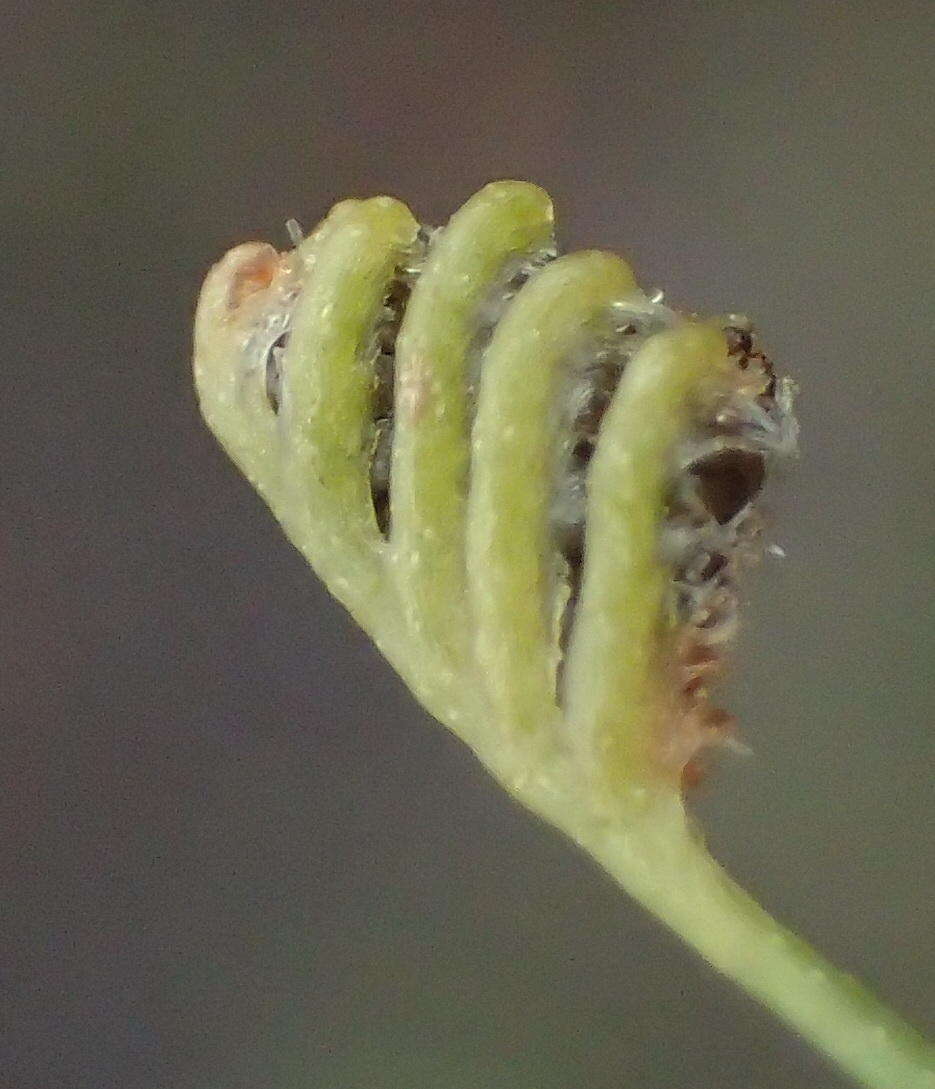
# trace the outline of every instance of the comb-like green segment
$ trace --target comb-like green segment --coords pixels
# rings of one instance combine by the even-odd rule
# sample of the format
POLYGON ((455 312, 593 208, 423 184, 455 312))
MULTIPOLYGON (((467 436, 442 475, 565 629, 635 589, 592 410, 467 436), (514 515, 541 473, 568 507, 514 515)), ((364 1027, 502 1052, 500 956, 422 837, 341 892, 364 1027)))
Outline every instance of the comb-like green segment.
POLYGON ((550 545, 549 515, 558 466, 555 457, 560 420, 556 405, 566 382, 571 359, 586 350, 597 331, 607 332, 612 304, 625 298, 636 287, 632 271, 619 257, 599 252, 584 252, 559 258, 522 289, 503 317, 486 355, 473 438, 471 495, 469 500, 467 564, 473 618, 476 625, 476 654, 498 725, 509 736, 547 730, 558 711, 554 696, 556 657, 553 609, 555 555, 550 545))
POLYGON ((729 364, 723 332, 710 325, 688 324, 653 335, 630 361, 605 416, 589 472, 584 577, 566 670, 566 698, 570 732, 591 764, 609 785, 651 778, 651 734, 658 726, 667 687, 673 682, 666 675, 660 652, 668 571, 659 556, 659 535, 677 442, 689 431, 695 413, 726 379, 729 364))
POLYGON ((444 672, 461 667, 469 658, 469 631, 464 602, 464 523, 469 470, 468 368, 483 306, 488 303, 511 260, 551 244, 552 208, 548 195, 534 185, 508 181, 489 184, 463 206, 435 240, 411 296, 397 345, 396 420, 391 483, 391 547, 396 587, 412 638, 422 647, 426 661, 440 662, 444 672))
POLYGON ((383 596, 382 541, 376 524, 369 481, 372 434, 371 408, 373 393, 374 329, 398 267, 405 263, 419 227, 406 206, 389 197, 337 204, 302 254, 309 271, 294 316, 291 336, 283 363, 281 420, 292 491, 287 502, 308 515, 297 543, 329 588, 372 631, 365 618, 376 614, 375 603, 383 596))

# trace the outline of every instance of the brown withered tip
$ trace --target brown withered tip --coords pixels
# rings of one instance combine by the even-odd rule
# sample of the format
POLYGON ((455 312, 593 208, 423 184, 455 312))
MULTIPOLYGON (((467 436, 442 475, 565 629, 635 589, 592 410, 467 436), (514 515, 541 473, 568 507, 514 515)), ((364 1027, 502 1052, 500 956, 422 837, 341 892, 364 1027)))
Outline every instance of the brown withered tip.
POLYGON ((703 709, 701 713, 703 727, 719 738, 723 738, 730 734, 736 727, 737 720, 734 715, 721 708, 711 706, 703 709))
POLYGON ((677 651, 677 661, 681 674, 683 695, 694 700, 704 696, 707 684, 724 669, 724 653, 717 648, 698 640, 685 639, 677 651))
POLYGON ((689 793, 698 789, 706 779, 708 774, 708 762, 705 755, 711 748, 727 745, 736 729, 737 721, 735 717, 724 709, 702 703, 692 712, 699 734, 699 741, 697 751, 686 760, 681 769, 679 782, 683 793, 689 793))
POLYGON ((728 348, 728 355, 748 355, 752 352, 753 344, 753 338, 751 330, 729 324, 724 331, 728 348))
POLYGON ((273 280, 280 264, 280 255, 273 246, 266 244, 257 244, 256 248, 246 255, 236 268, 231 271, 227 302, 228 308, 233 311, 239 308, 247 298, 269 287, 273 280))
POLYGON ((680 785, 683 793, 689 793, 698 789, 704 781, 707 773, 703 761, 698 757, 693 757, 683 765, 680 778, 680 785))

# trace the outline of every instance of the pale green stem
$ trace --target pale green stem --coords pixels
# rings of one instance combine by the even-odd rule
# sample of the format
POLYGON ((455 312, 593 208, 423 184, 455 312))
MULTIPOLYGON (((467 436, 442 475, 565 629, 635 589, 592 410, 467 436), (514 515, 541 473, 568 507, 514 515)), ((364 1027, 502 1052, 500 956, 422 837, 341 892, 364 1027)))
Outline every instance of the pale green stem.
POLYGON ((477 748, 478 757, 522 805, 563 831, 624 889, 714 967, 770 1010, 866 1089, 935 1089, 935 1047, 858 980, 839 969, 773 917, 733 880, 711 855, 687 813, 679 792, 662 784, 623 786, 613 797, 581 779, 581 766, 572 754, 546 750, 533 739, 524 747, 506 748, 496 741, 497 730, 489 730, 486 742, 477 748))
POLYGON ((614 820, 582 820, 565 811, 565 822, 576 821, 572 834, 623 888, 703 956, 709 963, 765 1005, 867 1089, 935 1089, 935 1051, 917 1031, 908 1025, 853 977, 836 968, 806 942, 778 923, 725 873, 687 823, 679 797, 672 795, 614 820))

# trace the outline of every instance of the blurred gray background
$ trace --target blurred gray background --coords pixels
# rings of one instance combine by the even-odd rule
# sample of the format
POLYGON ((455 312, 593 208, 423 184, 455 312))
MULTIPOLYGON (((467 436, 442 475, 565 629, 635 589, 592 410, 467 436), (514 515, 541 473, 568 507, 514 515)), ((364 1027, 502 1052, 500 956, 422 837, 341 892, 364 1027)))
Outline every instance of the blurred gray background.
POLYGON ((722 764, 695 804, 716 853, 767 905, 928 1030, 935 1030, 931 633, 933 6, 924 2, 385 4, 123 2, 6 8, 3 123, 6 379, 4 383, 2 681, 3 1001, 0 1083, 13 1089, 715 1089, 843 1087, 843 1079, 649 919, 556 834, 516 808, 451 736, 428 720, 363 635, 330 599, 199 421, 188 372, 192 310, 204 271, 232 243, 259 236, 286 246, 285 218, 311 225, 338 197, 391 192, 437 224, 489 178, 527 177, 554 194, 562 244, 619 250, 676 305, 754 314, 776 361, 800 379, 803 461, 769 496, 776 536, 789 552, 750 580, 746 628, 728 698, 756 755, 722 764))

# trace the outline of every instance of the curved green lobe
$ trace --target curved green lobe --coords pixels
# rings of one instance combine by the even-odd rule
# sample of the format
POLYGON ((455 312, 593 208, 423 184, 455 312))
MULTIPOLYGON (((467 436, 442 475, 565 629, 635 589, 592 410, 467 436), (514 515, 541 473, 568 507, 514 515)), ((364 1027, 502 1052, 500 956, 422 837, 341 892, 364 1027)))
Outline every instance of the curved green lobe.
POLYGON ((280 256, 273 247, 264 243, 246 243, 233 248, 209 272, 199 298, 195 321, 194 374, 201 411, 210 428, 236 465, 279 517, 277 503, 282 476, 275 419, 268 404, 262 384, 256 375, 244 375, 238 365, 251 315, 257 308, 258 299, 247 299, 235 316, 230 300, 232 285, 244 270, 278 262, 280 256))
POLYGON ((689 324, 651 336, 630 362, 604 419, 588 479, 587 532, 582 590, 567 663, 566 686, 568 729, 576 745, 606 784, 644 781, 657 770, 652 765, 652 738, 664 700, 666 679, 659 658, 664 611, 664 595, 669 573, 659 558, 659 533, 664 511, 666 485, 672 475, 675 447, 688 430, 699 407, 723 382, 730 367, 723 333, 712 326, 689 324))
POLYGON ((293 539, 336 594, 360 618, 372 631, 376 623, 374 605, 383 594, 382 543, 376 524, 368 480, 372 429, 370 408, 373 390, 374 328, 396 271, 412 248, 418 226, 406 206, 386 197, 337 204, 303 252, 307 269, 305 286, 295 313, 292 332, 283 363, 281 422, 284 458, 291 486, 286 501, 299 529, 293 539))
POLYGON ((555 556, 550 543, 549 516, 556 475, 555 451, 560 419, 557 403, 567 381, 572 357, 587 347, 598 331, 606 331, 612 304, 621 300, 636 287, 632 271, 619 257, 599 252, 585 252, 558 259, 522 289, 500 323, 486 356, 473 438, 472 483, 469 506, 467 562, 473 619, 476 625, 475 652, 499 727, 508 736, 545 730, 559 712, 555 700, 556 641, 554 628, 555 556))
POLYGON ((468 659, 470 642, 463 603, 465 516, 470 461, 468 389, 470 354, 478 332, 482 308, 490 302, 509 262, 551 244, 552 210, 548 196, 538 187, 518 182, 500 182, 489 185, 470 199, 453 217, 434 242, 411 297, 397 346, 396 421, 391 483, 393 576, 412 636, 443 673, 463 666, 468 659))

